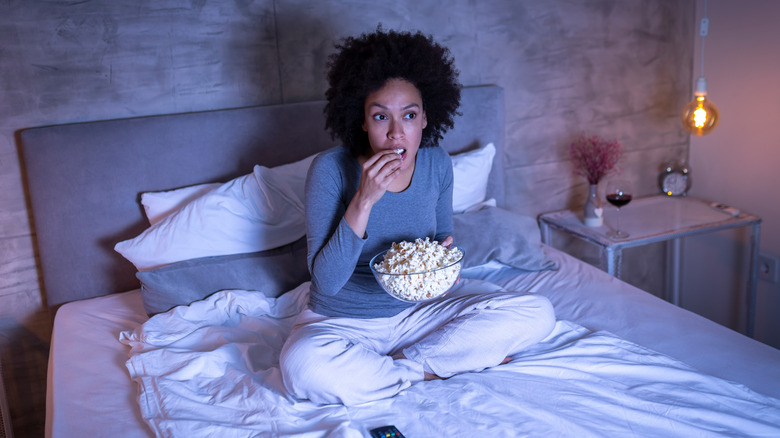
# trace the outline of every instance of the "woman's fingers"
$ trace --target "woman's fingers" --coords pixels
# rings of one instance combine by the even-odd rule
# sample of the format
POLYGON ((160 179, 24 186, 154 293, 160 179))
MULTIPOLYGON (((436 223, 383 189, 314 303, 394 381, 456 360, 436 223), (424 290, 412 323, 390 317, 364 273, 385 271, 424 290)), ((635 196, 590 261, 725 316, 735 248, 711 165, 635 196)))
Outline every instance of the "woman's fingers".
POLYGON ((363 165, 363 174, 386 187, 392 179, 397 173, 401 166, 402 161, 399 155, 391 151, 382 151, 369 158, 363 165))
POLYGON ((360 185, 358 190, 361 194, 361 196, 373 203, 379 200, 384 194, 390 184, 398 175, 401 164, 401 160, 398 154, 392 151, 382 151, 370 157, 363 164, 360 185))
POLYGON ((401 167, 402 160, 400 155, 392 151, 385 150, 371 156, 364 164, 364 169, 370 168, 381 169, 390 166, 387 170, 394 171, 401 167))

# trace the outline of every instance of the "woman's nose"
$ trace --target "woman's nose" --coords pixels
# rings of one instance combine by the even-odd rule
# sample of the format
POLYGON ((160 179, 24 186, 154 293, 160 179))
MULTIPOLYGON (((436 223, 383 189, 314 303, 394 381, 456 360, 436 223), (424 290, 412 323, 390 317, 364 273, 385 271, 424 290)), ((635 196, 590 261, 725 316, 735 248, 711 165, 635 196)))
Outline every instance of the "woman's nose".
POLYGON ((391 122, 388 133, 388 137, 392 139, 398 139, 403 138, 403 130, 401 124, 396 122, 391 122))

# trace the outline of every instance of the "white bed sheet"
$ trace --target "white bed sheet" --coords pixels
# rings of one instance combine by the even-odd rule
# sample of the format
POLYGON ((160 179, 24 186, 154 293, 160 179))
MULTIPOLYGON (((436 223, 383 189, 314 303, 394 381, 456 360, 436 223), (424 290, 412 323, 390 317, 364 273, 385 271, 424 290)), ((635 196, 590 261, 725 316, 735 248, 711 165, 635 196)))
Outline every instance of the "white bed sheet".
MULTIPOLYGON (((299 436, 361 436, 359 430, 383 424, 396 424, 409 436, 438 436, 444 431, 453 432, 459 427, 494 428, 493 436, 509 435, 508 424, 518 420, 501 406, 517 406, 520 399, 531 421, 523 422, 531 433, 559 433, 566 435, 612 434, 605 424, 615 424, 614 415, 625 415, 641 402, 643 414, 631 413, 632 423, 618 423, 621 431, 637 423, 645 433, 661 425, 658 420, 673 414, 663 427, 681 431, 678 435, 695 436, 687 423, 693 415, 701 425, 742 427, 759 436, 767 431, 777 434, 780 421, 778 402, 754 392, 740 384, 778 398, 780 352, 664 302, 619 281, 556 250, 546 248, 562 264, 561 270, 518 275, 515 270, 490 266, 469 270, 468 276, 476 275, 513 290, 528 290, 548 296, 555 304, 558 317, 572 322, 560 322, 554 333, 534 356, 495 369, 413 387, 393 399, 377 402, 370 409, 352 410, 339 406, 313 410, 304 405, 277 403, 262 415, 286 419, 279 423, 299 436), (671 400, 652 401, 660 387, 649 385, 644 396, 633 399, 632 384, 626 381, 609 384, 609 372, 583 370, 579 365, 598 356, 607 357, 616 349, 633 352, 634 356, 661 363, 687 387, 713 392, 722 411, 712 418, 681 408, 686 399, 683 391, 676 395, 672 388, 660 388, 671 400), (564 408, 576 405, 602 387, 611 410, 604 408, 604 414, 612 417, 611 423, 598 416, 578 415, 579 410, 564 408), (587 377, 581 385, 570 385, 571 379, 549 379, 551 370, 562 376, 573 374, 587 377), (565 349, 574 362, 555 357, 564 344, 572 348, 565 349), (553 412, 565 410, 567 421, 552 418, 553 412), (660 324, 646 324, 660 315, 669 316, 660 324), (559 396, 533 399, 542 390, 559 396), (685 363, 705 372, 695 374, 685 363), (664 415, 649 415, 655 408, 664 415), (652 353, 635 343, 664 354, 652 353), (484 407, 477 411, 471 409, 475 404, 484 407), (728 380, 711 378, 711 374, 728 380)), ((155 436, 142 420, 138 399, 138 385, 131 383, 127 368, 128 348, 118 341, 121 332, 136 330, 146 319, 138 290, 69 304, 61 308, 55 321, 50 364, 46 436, 117 436, 140 437, 155 436)), ((271 400, 285 400, 278 386, 278 376, 273 369, 263 373, 261 378, 277 385, 268 385, 271 400)), ((145 406, 170 407, 152 399, 145 406)), ((242 434, 231 426, 221 428, 222 437, 229 430, 242 434)), ((161 431, 173 423, 158 422, 161 431)), ((636 374, 647 384, 649 375, 636 374)), ((170 368, 151 372, 171 374, 170 368)), ((151 379, 147 382, 153 386, 163 381, 151 379)), ((271 336, 267 341, 279 343, 280 339, 271 336)), ((255 356, 261 362, 271 357, 255 356)), ((232 394, 219 393, 229 400, 232 394)), ((221 359, 236 357, 222 354, 221 359)), ((197 425, 197 417, 189 425, 197 425)))
POLYGON ((775 398, 780 398, 780 350, 754 340, 694 313, 671 304, 619 280, 556 249, 545 247, 549 255, 561 265, 560 272, 545 271, 528 275, 517 275, 517 271, 512 269, 495 270, 489 265, 485 267, 484 272, 472 271, 471 274, 504 286, 508 290, 525 290, 547 296, 554 305, 557 318, 569 320, 595 331, 603 330, 614 333, 624 339, 678 359, 705 373, 744 384, 754 390, 775 398))
POLYGON ((127 348, 118 341, 120 332, 137 327, 147 320, 139 290, 68 303, 59 308, 55 318, 52 336, 48 370, 46 424, 46 437, 108 437, 145 438, 154 436, 144 423, 138 408, 138 387, 130 383, 126 366, 127 348))

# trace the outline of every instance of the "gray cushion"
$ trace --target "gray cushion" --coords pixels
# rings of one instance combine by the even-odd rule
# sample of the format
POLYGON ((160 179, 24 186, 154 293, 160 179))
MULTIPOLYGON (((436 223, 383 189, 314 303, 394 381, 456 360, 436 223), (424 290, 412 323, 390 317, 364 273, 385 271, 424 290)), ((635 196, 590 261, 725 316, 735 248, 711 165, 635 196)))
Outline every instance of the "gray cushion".
POLYGON ((497 207, 489 207, 473 212, 453 215, 455 243, 464 248, 465 252, 463 268, 478 266, 492 260, 520 269, 529 271, 554 270, 558 268, 557 263, 547 257, 544 251, 537 222, 532 218, 514 213, 497 207))
POLYGON ((146 312, 150 315, 166 311, 178 305, 185 305, 204 298, 220 290, 233 289, 256 290, 270 297, 276 297, 310 279, 306 260, 307 248, 305 236, 291 244, 269 250, 252 253, 198 258, 167 265, 150 271, 141 271, 136 274, 142 285, 142 298, 146 312))

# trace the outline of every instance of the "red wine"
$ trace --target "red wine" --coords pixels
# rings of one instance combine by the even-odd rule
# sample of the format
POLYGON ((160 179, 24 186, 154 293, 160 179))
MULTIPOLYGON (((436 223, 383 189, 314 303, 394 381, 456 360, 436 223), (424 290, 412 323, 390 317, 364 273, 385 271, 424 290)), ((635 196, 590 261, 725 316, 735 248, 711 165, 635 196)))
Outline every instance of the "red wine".
POLYGON ((624 194, 626 193, 621 194, 613 193, 606 196, 607 201, 613 205, 619 208, 626 205, 630 202, 632 198, 632 194, 624 194))

